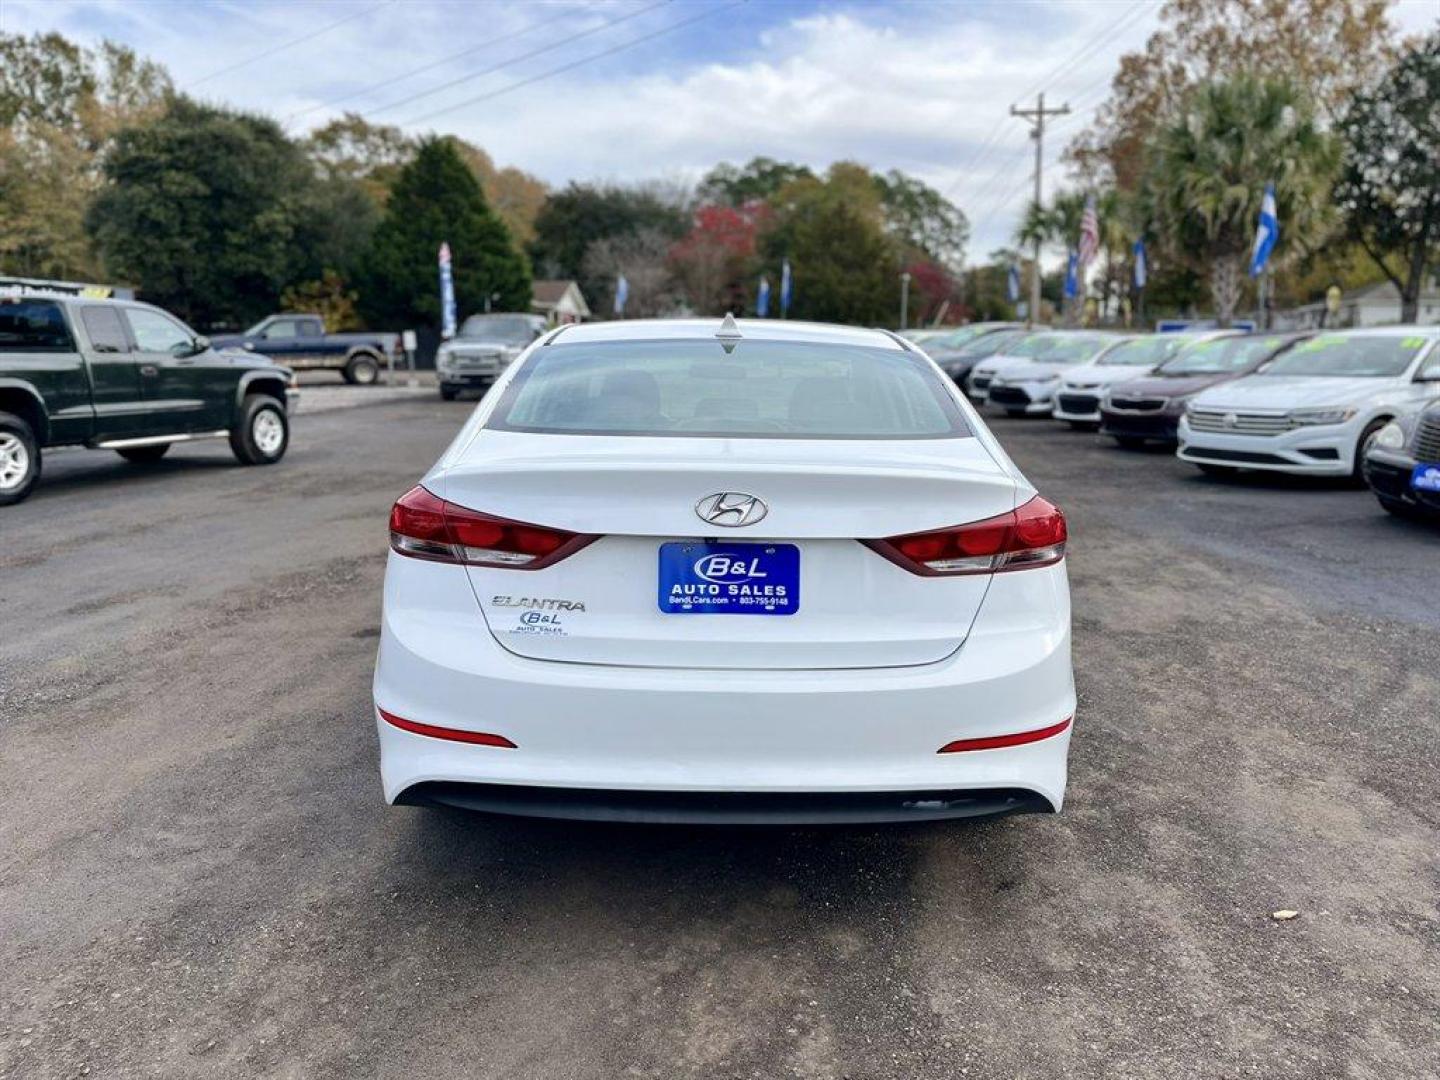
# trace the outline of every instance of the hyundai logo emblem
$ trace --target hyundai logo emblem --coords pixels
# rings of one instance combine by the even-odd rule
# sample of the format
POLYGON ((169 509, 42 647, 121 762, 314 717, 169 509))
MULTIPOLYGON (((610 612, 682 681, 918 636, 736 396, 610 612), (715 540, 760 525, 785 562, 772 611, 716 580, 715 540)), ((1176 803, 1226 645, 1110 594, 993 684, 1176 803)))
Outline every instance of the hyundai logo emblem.
POLYGON ((1238 422, 1238 415, 1232 412, 1224 415, 1222 419, 1223 426, 1232 428, 1236 426, 1238 422))
POLYGON ((697 503, 695 509, 698 516, 707 523, 724 527, 739 527, 751 525, 763 519, 768 514, 768 508, 762 500, 750 494, 735 492, 722 492, 705 497, 697 503))

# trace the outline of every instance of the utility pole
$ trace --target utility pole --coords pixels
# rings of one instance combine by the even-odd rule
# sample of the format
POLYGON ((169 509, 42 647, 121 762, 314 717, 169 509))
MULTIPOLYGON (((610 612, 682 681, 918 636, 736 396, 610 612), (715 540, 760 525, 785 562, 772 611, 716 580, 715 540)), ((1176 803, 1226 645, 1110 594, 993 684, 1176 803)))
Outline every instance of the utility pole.
MULTIPOLYGON (((1031 137, 1035 142, 1034 195, 1034 205, 1038 211, 1042 202, 1043 141, 1046 117, 1067 115, 1070 111, 1068 103, 1056 108, 1046 109, 1045 96, 1042 91, 1038 96, 1037 105, 1035 109, 1021 109, 1011 105, 1010 115, 1021 117, 1033 122, 1031 137)), ((1033 243, 1033 263, 1028 324, 1033 327, 1037 323, 1040 309, 1040 239, 1037 234, 1033 243)))
POLYGON ((907 271, 901 273, 900 278, 901 285, 900 318, 900 331, 908 329, 908 291, 911 274, 907 271))

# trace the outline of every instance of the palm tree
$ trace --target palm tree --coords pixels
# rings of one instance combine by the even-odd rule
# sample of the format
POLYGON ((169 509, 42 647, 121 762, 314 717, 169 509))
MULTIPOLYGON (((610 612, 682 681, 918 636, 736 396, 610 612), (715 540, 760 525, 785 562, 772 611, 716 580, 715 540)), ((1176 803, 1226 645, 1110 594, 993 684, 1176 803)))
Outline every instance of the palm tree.
POLYGON ((1313 107, 1290 83, 1244 75, 1199 86, 1188 95, 1178 114, 1160 126, 1150 145, 1142 201, 1153 210, 1152 227, 1171 256, 1196 263, 1202 273, 1207 269, 1218 322, 1229 327, 1240 299, 1246 260, 1253 240, 1260 203, 1267 183, 1275 184, 1280 233, 1274 259, 1317 248, 1326 238, 1335 220, 1328 196, 1340 156, 1337 142, 1317 125, 1313 107))
MULTIPOLYGON (((1015 235, 1016 242, 1027 248, 1038 239, 1042 247, 1048 245, 1059 247, 1068 253, 1077 244, 1086 195, 1079 191, 1061 191, 1053 196, 1049 207, 1030 202, 1015 235)), ((1068 317, 1072 319, 1083 301, 1083 296, 1071 305, 1068 317)), ((1038 267, 1033 271, 1039 273, 1038 267)))

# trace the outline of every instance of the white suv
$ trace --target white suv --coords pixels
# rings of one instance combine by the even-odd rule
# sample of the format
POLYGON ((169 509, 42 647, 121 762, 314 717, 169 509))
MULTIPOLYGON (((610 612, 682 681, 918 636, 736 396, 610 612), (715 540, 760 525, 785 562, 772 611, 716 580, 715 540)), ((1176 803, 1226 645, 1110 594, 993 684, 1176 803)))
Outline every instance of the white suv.
POLYGON ((1324 334, 1297 345, 1259 372, 1201 392, 1189 405, 1178 427, 1178 456, 1210 473, 1228 473, 1241 468, 1327 476, 1358 476, 1365 445, 1390 419, 1440 396, 1440 327, 1398 326, 1324 334))

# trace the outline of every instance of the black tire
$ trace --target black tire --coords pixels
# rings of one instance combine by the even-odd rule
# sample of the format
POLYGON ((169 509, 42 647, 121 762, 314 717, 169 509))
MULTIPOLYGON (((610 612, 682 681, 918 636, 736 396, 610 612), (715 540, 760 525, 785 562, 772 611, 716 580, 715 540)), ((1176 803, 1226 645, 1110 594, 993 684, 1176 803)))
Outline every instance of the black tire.
POLYGON ((231 448, 238 460, 245 465, 265 465, 277 463, 284 455, 288 447, 289 431, 288 418, 283 404, 272 396, 253 393, 245 398, 229 438, 231 448))
POLYGON ((1421 516, 1417 509, 1401 501, 1381 495, 1377 492, 1376 497, 1382 508, 1390 514, 1409 521, 1419 520, 1421 516))
POLYGON ((440 386, 440 395, 444 401, 453 401, 458 397, 459 389, 454 387, 440 386))
POLYGON ((378 381, 380 372, 379 363, 373 356, 366 354, 358 354, 350 358, 344 370, 344 376, 347 382, 356 385, 373 385, 378 381))
POLYGON ((1351 477, 1352 484, 1361 487, 1367 486, 1364 474, 1364 459, 1367 448, 1378 432, 1390 422, 1389 417, 1382 417, 1374 420, 1364 428, 1357 442, 1351 477))
POLYGON ((1123 449, 1132 450, 1139 450, 1145 447, 1146 440, 1135 436, 1123 436, 1117 435, 1113 437, 1117 445, 1123 449))
POLYGON ((1068 421, 1070 428, 1075 431, 1092 432, 1098 430, 1099 423, 1095 421, 1073 421, 1068 421))
POLYGON ((1235 476, 1238 471, 1235 467, 1197 462, 1196 465, 1202 473, 1209 476, 1221 478, 1230 478, 1235 476))
POLYGON ((157 462, 170 450, 171 444, 166 443, 154 445, 132 447, 116 449, 117 454, 129 462, 140 464, 145 464, 157 462))
POLYGON ((1006 409, 1006 414, 1011 418, 1021 418, 1027 415, 1024 409, 1006 409))
POLYGON ((25 419, 7 412, 0 412, 0 506, 18 503, 32 492, 41 475, 42 463, 41 449, 31 426, 25 419))

